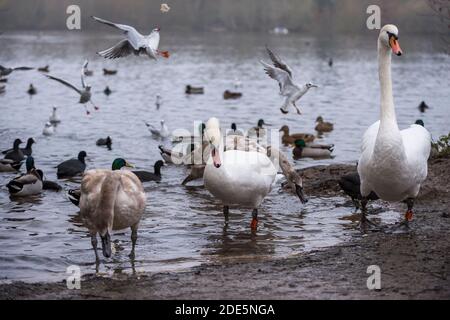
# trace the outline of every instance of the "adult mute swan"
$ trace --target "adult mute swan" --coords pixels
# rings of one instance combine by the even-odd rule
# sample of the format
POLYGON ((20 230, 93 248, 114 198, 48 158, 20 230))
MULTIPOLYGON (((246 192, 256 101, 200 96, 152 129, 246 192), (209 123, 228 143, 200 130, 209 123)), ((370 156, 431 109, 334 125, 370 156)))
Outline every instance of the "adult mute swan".
POLYGON ((405 215, 405 225, 412 219, 414 199, 418 196, 421 185, 427 177, 427 161, 430 155, 431 143, 431 135, 425 128, 419 125, 412 125, 407 129, 400 131, 397 123, 393 98, 391 74, 391 51, 398 56, 403 55, 398 40, 398 28, 393 25, 386 25, 381 29, 378 42, 379 77, 381 90, 381 113, 380 120, 368 128, 363 137, 362 152, 358 166, 358 172, 361 178, 362 212, 362 223, 366 222, 366 207, 369 195, 373 191, 383 200, 393 202, 406 200, 407 206, 407 211, 405 215))
POLYGON ((219 120, 215 118, 210 118, 206 125, 205 138, 210 143, 211 155, 206 166, 204 174, 204 181, 205 187, 212 195, 221 200, 224 206, 224 215, 227 220, 230 205, 235 204, 253 208, 251 228, 255 231, 258 221, 258 208, 271 189, 277 174, 277 169, 273 160, 277 160, 290 184, 294 186, 296 192, 302 203, 307 201, 303 192, 302 179, 295 171, 283 154, 270 147, 266 149, 262 147, 253 139, 235 135, 226 136, 225 145, 221 134, 219 120))

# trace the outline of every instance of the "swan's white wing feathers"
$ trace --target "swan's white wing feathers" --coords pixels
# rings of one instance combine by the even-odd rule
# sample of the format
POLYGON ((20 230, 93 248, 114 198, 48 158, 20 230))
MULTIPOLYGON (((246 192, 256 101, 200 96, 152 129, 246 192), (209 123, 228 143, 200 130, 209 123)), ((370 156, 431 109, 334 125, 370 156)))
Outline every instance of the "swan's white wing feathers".
POLYGON ((401 131, 401 134, 405 151, 409 164, 413 166, 416 178, 418 183, 422 183, 425 179, 427 175, 427 162, 430 155, 431 149, 431 135, 427 129, 419 125, 413 125, 409 128, 401 131))
POLYGON ((361 147, 361 151, 363 155, 367 152, 372 152, 374 148, 376 139, 378 134, 380 123, 380 121, 377 121, 367 129, 363 136, 362 146, 361 147))

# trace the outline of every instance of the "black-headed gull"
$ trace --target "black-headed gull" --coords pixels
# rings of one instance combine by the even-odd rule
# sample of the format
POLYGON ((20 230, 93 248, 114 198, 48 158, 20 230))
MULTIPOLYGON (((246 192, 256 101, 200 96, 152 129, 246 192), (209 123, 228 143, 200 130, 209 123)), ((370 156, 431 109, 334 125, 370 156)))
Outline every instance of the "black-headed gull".
POLYGON ((296 109, 298 114, 302 114, 297 106, 296 107, 296 102, 303 96, 312 88, 317 88, 318 86, 311 83, 308 83, 301 87, 294 83, 292 79, 292 71, 289 66, 285 63, 267 47, 266 48, 268 53, 272 61, 274 66, 269 65, 263 61, 260 61, 268 75, 279 83, 280 90, 280 94, 286 98, 284 103, 282 107, 280 108, 282 113, 287 114, 288 112, 288 107, 291 105, 296 109))
POLYGON ((55 80, 72 89, 77 92, 80 96, 79 104, 80 103, 84 105, 86 109, 86 112, 89 116, 90 112, 87 108, 86 103, 90 102, 93 106, 95 110, 96 110, 100 109, 92 102, 91 97, 91 86, 86 83, 85 78, 85 72, 87 69, 88 64, 88 60, 85 60, 81 72, 81 81, 82 87, 83 88, 79 89, 70 83, 66 81, 59 78, 48 75, 44 75, 50 79, 55 80))
POLYGON ((133 53, 136 55, 145 54, 152 59, 156 60, 158 55, 167 58, 169 57, 169 51, 159 51, 158 49, 160 38, 159 31, 161 30, 158 28, 153 29, 149 35, 142 35, 133 27, 128 25, 118 24, 93 16, 92 17, 93 19, 99 22, 124 31, 126 38, 122 40, 111 48, 98 52, 99 55, 105 58, 112 59, 125 57, 133 53))

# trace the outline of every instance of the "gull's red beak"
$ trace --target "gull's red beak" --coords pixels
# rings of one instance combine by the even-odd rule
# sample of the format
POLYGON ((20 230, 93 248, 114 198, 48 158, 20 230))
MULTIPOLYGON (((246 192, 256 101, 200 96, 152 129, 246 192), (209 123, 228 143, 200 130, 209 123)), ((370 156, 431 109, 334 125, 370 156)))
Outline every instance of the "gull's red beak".
POLYGON ((392 52, 398 56, 401 56, 402 54, 402 50, 399 44, 398 40, 393 37, 391 37, 389 41, 392 51, 392 52))

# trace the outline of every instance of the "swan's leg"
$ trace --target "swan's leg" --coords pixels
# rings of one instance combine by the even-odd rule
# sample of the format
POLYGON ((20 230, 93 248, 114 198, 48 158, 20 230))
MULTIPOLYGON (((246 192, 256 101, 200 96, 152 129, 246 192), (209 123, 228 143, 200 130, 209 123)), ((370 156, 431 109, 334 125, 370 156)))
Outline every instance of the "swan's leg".
POLYGON ((223 212, 225 220, 225 222, 228 222, 229 218, 229 206, 225 205, 223 208, 223 212))
POLYGON ((96 259, 97 264, 99 262, 99 258, 97 250, 97 240, 96 233, 92 233, 94 234, 91 234, 91 243, 95 253, 96 259))
POLYGON ((405 217, 404 221, 403 221, 395 227, 393 228, 396 229, 397 229, 401 227, 406 227, 404 228, 409 229, 409 222, 412 221, 413 215, 413 211, 412 211, 414 204, 415 199, 413 198, 409 198, 406 200, 405 201, 407 205, 407 212, 405 213, 405 217))
POLYGON ((361 229, 365 230, 367 225, 369 225, 373 227, 378 227, 374 222, 370 221, 367 217, 367 210, 368 198, 364 197, 363 197, 361 201, 361 218, 360 225, 361 229))
POLYGON ((135 255, 135 247, 137 239, 137 231, 138 227, 139 226, 135 225, 131 227, 131 231, 132 231, 131 235, 132 245, 132 249, 129 256, 130 256, 131 259, 134 259, 135 255))
POLYGON ((258 221, 258 211, 255 207, 252 212, 252 216, 251 229, 255 231, 257 229, 258 221))

